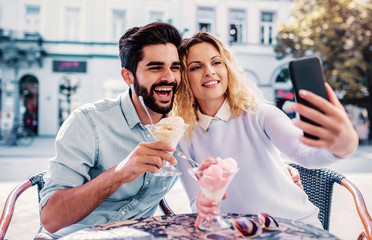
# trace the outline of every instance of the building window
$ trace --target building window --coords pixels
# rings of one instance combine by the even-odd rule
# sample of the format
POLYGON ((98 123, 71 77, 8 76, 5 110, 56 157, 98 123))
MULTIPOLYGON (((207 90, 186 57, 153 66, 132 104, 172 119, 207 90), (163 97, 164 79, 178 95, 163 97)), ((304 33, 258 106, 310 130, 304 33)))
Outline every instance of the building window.
POLYGON ((118 41, 120 37, 124 34, 125 30, 126 30, 125 21, 126 14, 124 10, 113 10, 113 22, 112 40, 114 41, 118 41))
POLYGON ((80 38, 80 28, 81 24, 80 15, 80 9, 75 7, 67 7, 65 10, 65 38, 68 40, 79 40, 80 38))
POLYGON ((274 35, 273 37, 274 31, 274 20, 275 14, 271 12, 262 12, 261 15, 261 43, 265 45, 272 45, 274 40, 274 35))
POLYGON ((197 30, 201 31, 213 33, 214 29, 214 25, 215 13, 214 9, 210 8, 198 8, 197 13, 198 27, 199 29, 197 30))
POLYGON ((40 30, 40 8, 41 7, 37 6, 26 5, 25 27, 25 31, 30 32, 39 32, 40 30))
POLYGON ((243 34, 245 18, 245 11, 243 10, 230 10, 229 15, 229 39, 230 43, 242 43, 243 41, 243 34))
POLYGON ((163 22, 163 17, 164 13, 160 11, 150 11, 150 19, 149 19, 150 21, 148 22, 163 22))

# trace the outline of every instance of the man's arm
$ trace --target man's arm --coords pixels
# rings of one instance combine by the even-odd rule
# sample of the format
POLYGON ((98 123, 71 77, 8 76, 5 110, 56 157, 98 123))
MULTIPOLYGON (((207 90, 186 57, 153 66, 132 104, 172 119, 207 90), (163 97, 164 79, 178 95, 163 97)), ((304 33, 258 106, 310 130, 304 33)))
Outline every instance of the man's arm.
POLYGON ((54 193, 42 209, 41 212, 41 223, 47 231, 53 233, 63 228, 78 222, 86 217, 124 184, 134 181, 145 172, 157 172, 163 165, 163 159, 168 161, 172 164, 176 164, 176 160, 172 154, 166 153, 176 151, 167 144, 160 142, 152 142, 150 143, 141 143, 133 150, 129 156, 116 166, 102 173, 98 176, 90 181, 78 187, 60 190, 54 193))

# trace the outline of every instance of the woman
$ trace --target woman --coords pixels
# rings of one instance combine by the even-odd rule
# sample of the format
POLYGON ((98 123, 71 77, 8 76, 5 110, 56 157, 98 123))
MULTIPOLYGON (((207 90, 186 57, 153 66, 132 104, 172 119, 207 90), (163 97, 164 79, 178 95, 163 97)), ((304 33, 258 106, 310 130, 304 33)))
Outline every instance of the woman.
MULTIPOLYGON (((182 117, 190 125, 187 136, 179 144, 180 150, 200 163, 204 159, 214 161, 207 156, 226 158, 231 157, 237 160, 240 169, 230 184, 228 190, 228 198, 220 203, 221 212, 253 213, 266 212, 273 216, 302 221, 320 227, 320 223, 317 217, 318 209, 308 201, 306 194, 293 183, 283 162, 281 152, 306 167, 322 167, 354 153, 358 144, 358 138, 343 108, 328 84, 327 91, 330 98, 329 102, 307 91, 301 91, 301 97, 319 107, 325 113, 323 114, 297 103, 292 104, 292 110, 319 123, 322 127, 310 125, 297 119, 292 122, 282 111, 264 101, 262 95, 256 87, 247 82, 233 56, 220 41, 208 33, 202 32, 196 34, 193 38, 184 40, 180 57, 184 68, 182 81, 175 98, 174 113, 182 117), (319 137, 318 141, 302 136, 303 130, 319 137)), ((200 192, 196 183, 187 173, 188 163, 179 159, 178 168, 184 173, 181 177, 193 209, 197 208, 198 212, 197 227, 202 220, 209 220, 208 215, 218 212, 217 203, 209 200, 200 192)))

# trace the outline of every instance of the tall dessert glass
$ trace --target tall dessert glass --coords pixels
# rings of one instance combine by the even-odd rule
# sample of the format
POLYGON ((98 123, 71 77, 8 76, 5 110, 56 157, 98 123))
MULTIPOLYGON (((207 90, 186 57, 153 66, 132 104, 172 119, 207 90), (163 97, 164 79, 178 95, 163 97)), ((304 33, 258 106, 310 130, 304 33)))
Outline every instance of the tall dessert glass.
MULTIPOLYGON (((223 166, 220 164, 213 164, 206 169, 200 171, 198 167, 188 169, 189 173, 198 184, 201 190, 206 197, 217 202, 219 204, 230 182, 234 176, 239 170, 234 159, 229 158, 229 160, 233 160, 234 162, 233 166, 229 167, 223 166)), ((199 225, 199 229, 207 231, 214 231, 222 229, 231 227, 231 223, 223 218, 219 215, 211 215, 212 221, 209 222, 205 220, 199 225)), ((223 162, 223 159, 218 159, 217 158, 218 162, 223 162)))
MULTIPOLYGON (((188 125, 184 123, 183 118, 175 116, 165 118, 161 119, 158 123, 147 127, 151 134, 152 134, 156 141, 159 141, 169 143, 172 147, 176 147, 180 139, 183 135, 185 130, 187 129, 188 125)), ((176 168, 167 161, 163 160, 163 167, 159 169, 160 170, 153 175, 160 176, 176 176, 182 174, 176 168)))

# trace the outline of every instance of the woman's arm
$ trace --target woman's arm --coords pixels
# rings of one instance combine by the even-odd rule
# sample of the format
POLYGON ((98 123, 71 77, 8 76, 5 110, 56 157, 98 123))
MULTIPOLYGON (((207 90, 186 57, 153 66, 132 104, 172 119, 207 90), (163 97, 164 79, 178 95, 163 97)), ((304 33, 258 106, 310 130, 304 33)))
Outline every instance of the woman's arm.
POLYGON ((308 91, 300 90, 300 97, 318 107, 323 113, 295 102, 292 106, 293 111, 297 112, 301 115, 317 123, 322 126, 316 126, 297 119, 294 122, 295 125, 304 131, 318 137, 318 140, 307 138, 303 136, 299 137, 301 142, 309 146, 326 149, 331 152, 336 156, 340 158, 344 158, 354 153, 357 149, 359 138, 344 108, 338 99, 336 95, 330 86, 326 84, 327 91, 330 101, 328 101, 308 91))
POLYGON ((356 149, 358 145, 358 137, 349 120, 345 111, 335 95, 331 88, 327 85, 327 90, 330 97, 330 102, 309 92, 302 97, 320 108, 324 113, 319 112, 297 103, 292 104, 293 110, 322 125, 321 127, 312 125, 297 119, 291 121, 282 111, 273 106, 268 106, 265 110, 259 111, 262 116, 260 121, 265 132, 277 148, 292 159, 307 167, 322 167, 330 164, 353 153, 356 149), (303 136, 303 131, 306 131, 321 138, 318 140, 310 139, 303 136))

